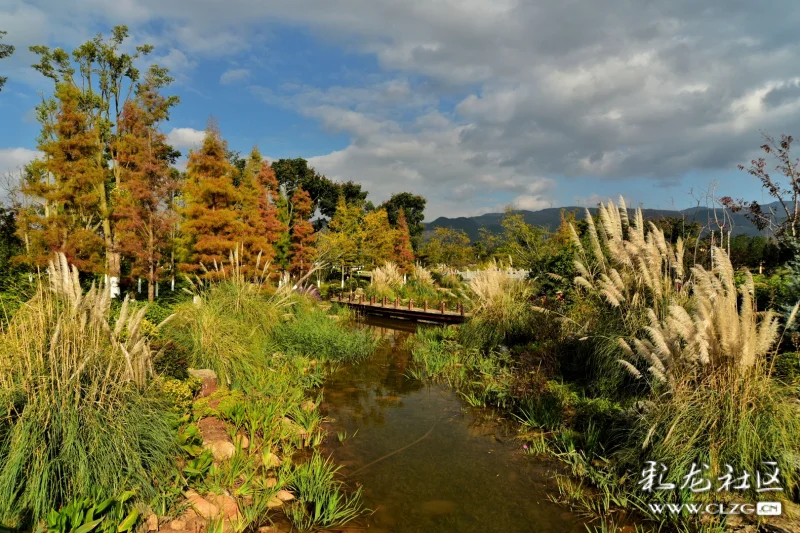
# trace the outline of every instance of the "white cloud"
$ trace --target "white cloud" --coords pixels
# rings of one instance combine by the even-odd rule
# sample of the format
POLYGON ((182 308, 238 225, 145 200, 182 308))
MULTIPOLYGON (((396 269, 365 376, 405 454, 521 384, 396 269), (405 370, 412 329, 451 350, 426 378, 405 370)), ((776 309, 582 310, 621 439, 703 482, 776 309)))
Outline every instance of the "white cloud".
POLYGON ((4 203, 12 190, 18 185, 19 181, 20 173, 25 165, 37 157, 41 155, 38 151, 20 147, 14 148, 0 148, 0 204, 4 203))
POLYGON ((20 147, 14 148, 0 148, 0 175, 2 175, 19 170, 25 165, 40 155, 40 152, 26 148, 20 147))
MULTIPOLYGON (((21 0, 0 0, 0 15, 19 49, 52 39, 71 44, 91 36, 90 22, 130 23, 133 31, 161 28, 151 41, 169 52, 163 59, 186 73, 205 57, 229 57, 243 51, 257 56, 271 28, 287 24, 305 29, 331 46, 341 43, 347 51, 371 55, 384 70, 382 81, 356 77, 350 86, 321 88, 305 85, 251 89, 271 104, 279 103, 319 120, 326 130, 351 136, 350 146, 312 159, 322 170, 345 179, 365 180, 379 196, 399 188, 417 188, 450 214, 478 210, 497 202, 485 194, 491 190, 511 192, 518 204, 542 205, 557 193, 555 178, 568 190, 570 177, 637 178, 663 185, 686 174, 727 170, 749 160, 759 144, 759 129, 777 134, 800 129, 800 84, 797 79, 796 51, 800 42, 800 12, 790 0, 762 4, 713 0, 701 3, 654 0, 631 9, 628 0, 557 2, 454 0, 340 0, 334 4, 321 0, 172 0, 126 0, 119 2, 38 0, 35 6, 21 0)), ((8 64, 22 80, 22 65, 30 65, 30 55, 23 51, 8 64)), ((196 144, 199 131, 181 128, 172 132, 186 144, 196 144)), ((242 68, 225 72, 219 80, 246 79, 242 68)))
POLYGON ((221 76, 219 80, 221 84, 230 84, 241 83, 247 80, 251 77, 251 73, 248 69, 241 68, 237 69, 229 69, 224 72, 221 76))
POLYGON ((199 146, 203 143, 205 136, 205 132, 191 128, 173 128, 167 135, 168 143, 177 148, 195 148, 199 146))

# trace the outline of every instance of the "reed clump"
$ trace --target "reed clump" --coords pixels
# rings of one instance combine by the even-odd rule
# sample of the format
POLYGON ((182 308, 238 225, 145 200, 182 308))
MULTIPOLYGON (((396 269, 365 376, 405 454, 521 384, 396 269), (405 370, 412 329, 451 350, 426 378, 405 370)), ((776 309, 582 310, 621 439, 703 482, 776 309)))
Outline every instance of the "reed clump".
POLYGON ((480 346, 491 348, 524 336, 529 333, 533 312, 531 299, 533 292, 529 282, 511 277, 504 269, 491 268, 480 272, 469 282, 468 287, 471 294, 471 309, 472 317, 463 329, 463 343, 469 346, 480 346))
POLYGON ((64 255, 59 254, 48 268, 48 280, 41 280, 31 300, 23 304, 0 334, 0 501, 0 522, 14 526, 43 519, 49 510, 97 489, 112 495, 131 488, 144 498, 155 495, 157 480, 164 479, 172 467, 170 457, 176 448, 169 418, 154 387, 150 385, 153 355, 141 327, 146 309, 132 310, 126 298, 115 323, 111 322, 109 286, 93 285, 86 293, 81 289, 78 270, 69 266, 64 255))

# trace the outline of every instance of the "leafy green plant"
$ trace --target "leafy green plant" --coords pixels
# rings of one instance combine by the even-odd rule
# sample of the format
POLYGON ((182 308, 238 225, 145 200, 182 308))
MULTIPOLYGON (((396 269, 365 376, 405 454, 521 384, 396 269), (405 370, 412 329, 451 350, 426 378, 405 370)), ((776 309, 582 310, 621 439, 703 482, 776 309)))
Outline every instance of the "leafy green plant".
POLYGON ((103 498, 97 496, 76 498, 57 511, 51 509, 46 518, 44 530, 48 533, 88 533, 92 532, 103 533, 124 533, 133 530, 139 518, 139 510, 131 507, 130 500, 134 495, 134 491, 127 491, 113 497, 103 498))
POLYGON ((333 479, 338 470, 329 459, 324 459, 316 452, 308 462, 298 465, 292 474, 289 486, 296 494, 297 500, 287 507, 286 514, 295 526, 302 531, 307 531, 313 528, 329 528, 343 525, 364 513, 360 488, 349 495, 344 494, 342 483, 333 479))

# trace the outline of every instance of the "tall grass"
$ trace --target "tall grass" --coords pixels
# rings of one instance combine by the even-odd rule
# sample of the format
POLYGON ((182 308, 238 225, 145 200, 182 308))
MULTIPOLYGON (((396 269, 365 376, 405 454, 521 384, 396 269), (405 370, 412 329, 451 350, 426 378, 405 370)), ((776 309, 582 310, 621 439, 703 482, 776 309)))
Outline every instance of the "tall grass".
POLYGON ((339 468, 334 466, 330 460, 323 459, 319 454, 314 454, 309 461, 298 466, 293 473, 289 485, 297 495, 297 501, 292 503, 287 510, 287 515, 296 527, 302 531, 340 526, 363 514, 363 504, 361 500, 361 487, 348 496, 343 490, 343 483, 334 479, 339 468))
POLYGON ((265 364, 269 342, 269 333, 292 304, 294 299, 290 286, 285 285, 276 293, 268 283, 269 264, 260 265, 260 257, 255 266, 247 267, 243 265, 238 250, 231 253, 228 264, 216 265, 214 276, 207 280, 198 280, 192 284, 193 300, 176 306, 174 318, 165 326, 162 334, 185 348, 188 352, 189 363, 196 368, 210 368, 216 372, 222 383, 232 384, 247 381, 254 371, 265 364))
POLYGON ((373 289, 378 296, 385 296, 389 297, 394 295, 394 292, 402 287, 404 280, 403 275, 397 265, 390 261, 379 267, 374 268, 372 272, 371 284, 373 289))
MULTIPOLYGON (((620 344, 630 357, 644 359, 655 382, 656 395, 639 418, 637 438, 648 452, 661 460, 668 460, 677 468, 688 468, 693 461, 703 461, 721 474, 725 463, 748 471, 759 467, 763 461, 776 461, 781 469, 784 485, 789 489, 796 486, 800 463, 800 405, 790 390, 771 378, 771 363, 769 359, 779 334, 778 318, 772 311, 758 312, 755 306, 752 277, 747 272, 744 284, 738 288, 734 285, 734 272, 728 256, 722 249, 714 248, 712 252, 715 266, 710 272, 697 265, 692 270, 693 283, 690 301, 684 306, 674 304, 669 307, 666 318, 659 320, 653 308, 648 310, 650 321, 644 337, 632 339, 633 348, 623 339, 620 344)), ((642 375, 632 364, 624 363, 634 375, 642 375)))
POLYGON ((341 310, 335 321, 321 309, 298 305, 291 320, 282 323, 272 331, 272 338, 278 350, 290 355, 304 355, 322 360, 348 362, 359 361, 371 355, 374 351, 378 341, 367 329, 354 329, 348 327, 352 318, 346 310, 341 310))
POLYGON ((132 312, 126 299, 115 325, 110 323, 110 290, 106 285, 94 286, 85 294, 80 287, 78 270, 70 268, 65 257, 60 255, 48 266, 49 282, 40 283, 33 298, 22 306, 0 335, 0 452, 0 519, 4 524, 20 526, 30 519, 38 522, 50 509, 97 489, 113 495, 131 487, 145 497, 154 495, 156 480, 165 478, 175 446, 170 421, 160 407, 159 399, 147 385, 152 369, 152 354, 140 327, 146 309, 132 312))
POLYGON ((462 330, 463 341, 466 345, 493 348, 500 344, 524 337, 529 334, 533 310, 531 302, 532 289, 529 281, 512 278, 505 270, 489 269, 479 272, 469 283, 469 289, 472 295, 471 319, 462 330))

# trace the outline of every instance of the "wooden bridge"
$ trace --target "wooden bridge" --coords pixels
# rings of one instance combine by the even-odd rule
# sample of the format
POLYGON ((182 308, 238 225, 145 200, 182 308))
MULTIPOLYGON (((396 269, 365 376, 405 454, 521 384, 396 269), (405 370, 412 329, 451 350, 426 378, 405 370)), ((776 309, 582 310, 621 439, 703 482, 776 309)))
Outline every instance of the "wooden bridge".
POLYGON ((341 296, 332 297, 331 301, 348 307, 364 314, 421 322, 427 322, 447 324, 458 324, 464 322, 470 315, 464 312, 463 304, 458 304, 454 310, 448 309, 443 302, 436 308, 429 308, 427 300, 423 302, 423 307, 414 307, 414 300, 409 300, 407 304, 401 304, 398 298, 390 302, 386 297, 381 300, 372 297, 367 299, 363 294, 357 297, 351 294, 346 297, 341 296))

